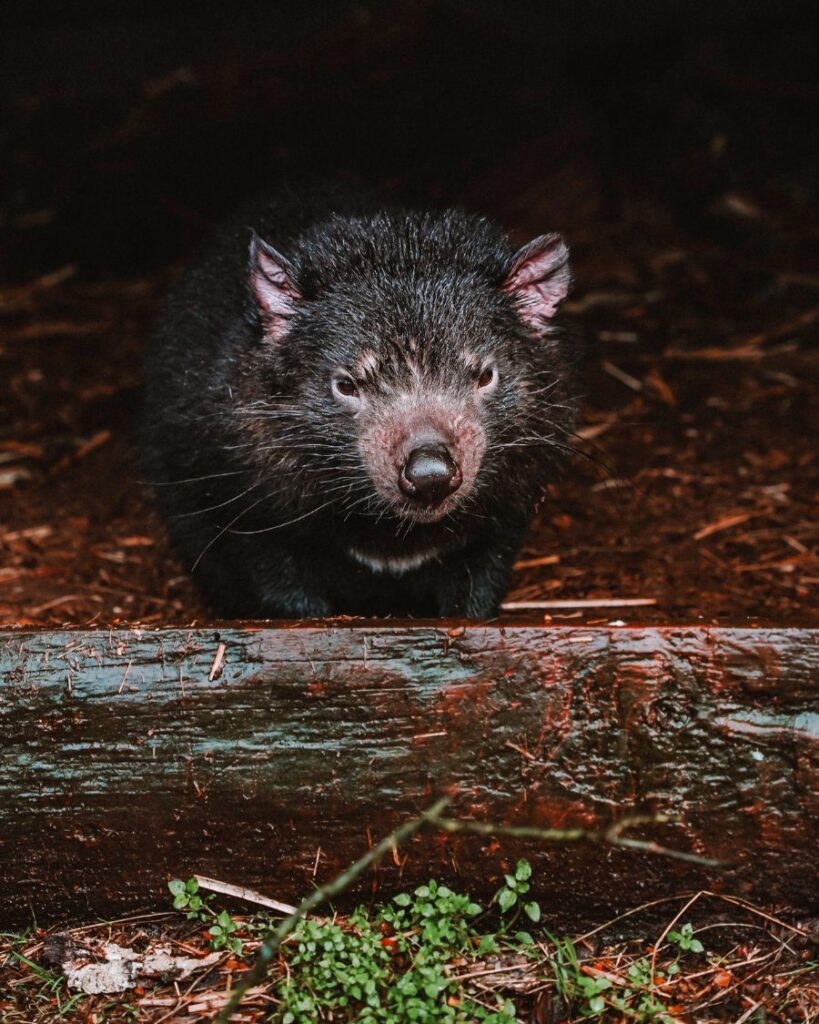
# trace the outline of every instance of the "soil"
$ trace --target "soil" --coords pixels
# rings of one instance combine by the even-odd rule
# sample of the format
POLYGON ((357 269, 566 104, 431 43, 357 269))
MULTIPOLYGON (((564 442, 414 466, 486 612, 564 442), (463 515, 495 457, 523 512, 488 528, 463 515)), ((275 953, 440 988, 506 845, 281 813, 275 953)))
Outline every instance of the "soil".
MULTIPOLYGON (((348 178, 371 153, 369 171, 393 198, 420 202, 457 201, 499 217, 521 241, 548 228, 563 230, 572 246, 576 281, 567 312, 585 346, 582 414, 576 454, 548 493, 520 559, 546 561, 516 571, 510 601, 610 600, 611 608, 548 608, 554 622, 594 621, 819 624, 819 545, 816 381, 819 367, 819 173, 815 121, 819 82, 809 43, 781 20, 750 27, 739 50, 730 35, 695 27, 666 53, 667 64, 638 62, 610 84, 604 72, 613 49, 584 49, 580 70, 565 78, 547 67, 522 83, 493 67, 494 104, 475 133, 469 159, 458 147, 457 107, 428 130, 449 140, 433 166, 427 145, 408 151, 405 136, 370 138, 338 142, 337 175, 348 178), (623 598, 655 601, 645 607, 616 607, 623 598), (512 124, 497 112, 515 103, 512 124), (532 116, 558 110, 533 128, 532 116)), ((299 101, 320 111, 340 77, 348 86, 333 113, 342 120, 379 114, 370 89, 390 68, 392 95, 409 97, 408 131, 432 100, 428 81, 411 85, 417 61, 430 37, 448 54, 459 43, 478 61, 500 27, 489 7, 451 8, 447 23, 400 3, 385 5, 362 37, 347 11, 328 29, 305 28, 292 53, 260 40, 249 70, 232 51, 171 53, 159 79, 133 54, 105 99, 82 85, 63 95, 52 80, 19 81, 4 102, 12 127, 0 143, 16 189, 2 205, 7 282, 0 289, 0 364, 4 409, 0 423, 0 623, 24 625, 202 622, 209 614, 171 553, 136 466, 131 426, 138 403, 140 355, 161 295, 181 258, 242 194, 223 148, 232 131, 241 163, 259 125, 248 112, 260 94, 271 109, 275 73, 287 78, 302 57, 316 73, 300 82, 299 101), (220 158, 205 171, 195 162, 210 145, 220 158)), ((259 157, 260 175, 275 165, 291 176, 315 164, 315 127, 284 123, 282 146, 259 157)), ((79 61, 83 44, 74 39, 68 56, 79 61)))

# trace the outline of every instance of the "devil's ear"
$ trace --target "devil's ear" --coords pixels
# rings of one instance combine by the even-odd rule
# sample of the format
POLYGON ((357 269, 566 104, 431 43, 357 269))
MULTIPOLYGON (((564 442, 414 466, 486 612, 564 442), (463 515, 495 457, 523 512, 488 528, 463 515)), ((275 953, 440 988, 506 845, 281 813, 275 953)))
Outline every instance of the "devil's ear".
POLYGON ((253 232, 249 252, 249 286, 266 336, 278 340, 286 333, 288 321, 293 314, 296 302, 302 297, 295 283, 295 272, 289 261, 253 232))
POLYGON ((522 247, 513 258, 501 289, 511 294, 518 300, 520 314, 527 323, 538 331, 545 330, 556 313, 559 305, 567 295, 571 278, 568 262, 569 256, 568 249, 561 235, 554 233, 538 237, 522 247))

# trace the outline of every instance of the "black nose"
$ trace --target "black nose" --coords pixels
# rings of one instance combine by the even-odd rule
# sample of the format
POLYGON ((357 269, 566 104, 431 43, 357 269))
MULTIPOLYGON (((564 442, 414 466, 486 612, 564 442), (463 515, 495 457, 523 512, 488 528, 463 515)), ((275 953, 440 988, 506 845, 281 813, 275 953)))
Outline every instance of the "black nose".
POLYGON ((417 502, 427 505, 438 504, 461 485, 462 479, 460 470, 445 447, 438 444, 416 448, 410 454, 400 472, 399 484, 403 493, 417 502))

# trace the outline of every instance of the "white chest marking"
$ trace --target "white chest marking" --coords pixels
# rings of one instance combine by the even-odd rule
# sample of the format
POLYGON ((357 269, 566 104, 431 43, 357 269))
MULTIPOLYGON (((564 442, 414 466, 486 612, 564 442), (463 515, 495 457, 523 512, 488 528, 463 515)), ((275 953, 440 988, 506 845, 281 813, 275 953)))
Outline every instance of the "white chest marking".
POLYGON ((400 575, 418 568, 427 562, 436 559, 439 553, 437 549, 433 549, 405 557, 392 557, 380 558, 363 553, 351 547, 348 552, 353 559, 378 573, 389 573, 395 575, 400 575))

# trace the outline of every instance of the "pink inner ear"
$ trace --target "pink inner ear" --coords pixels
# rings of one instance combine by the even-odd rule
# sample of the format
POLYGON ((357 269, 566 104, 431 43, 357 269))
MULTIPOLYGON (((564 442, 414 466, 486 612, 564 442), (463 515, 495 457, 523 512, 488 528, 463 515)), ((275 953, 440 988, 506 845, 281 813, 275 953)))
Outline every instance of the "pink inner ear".
POLYGON ((526 322, 541 331, 555 315, 559 305, 567 295, 571 277, 568 262, 568 250, 562 238, 557 233, 538 237, 517 252, 502 288, 519 299, 521 314, 526 322))
POLYGON ((257 304, 266 335, 276 341, 285 335, 287 328, 287 322, 294 310, 296 302, 301 296, 292 279, 292 272, 284 258, 265 242, 254 235, 250 245, 250 283, 252 292, 257 304))

